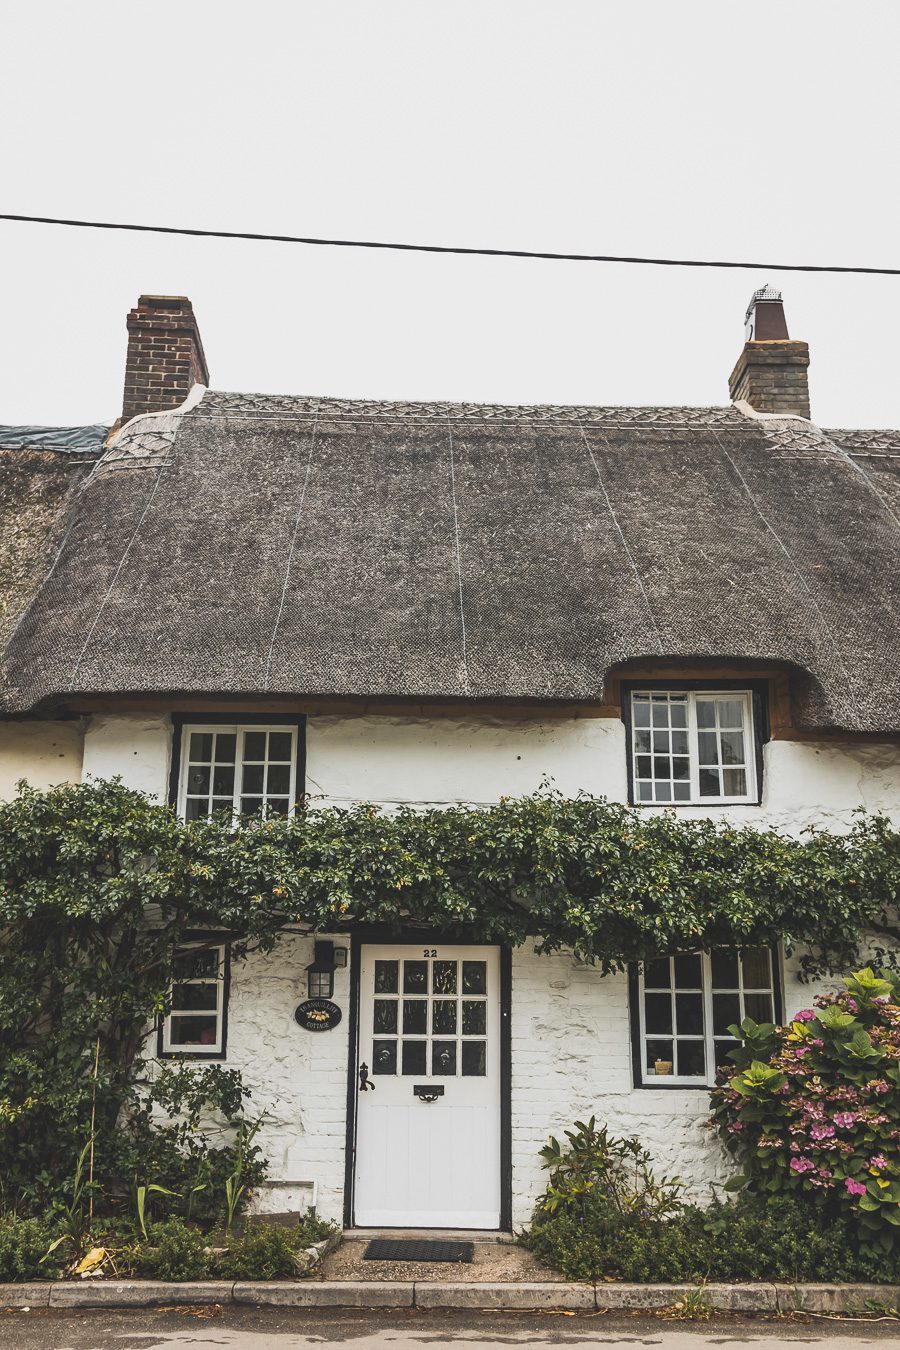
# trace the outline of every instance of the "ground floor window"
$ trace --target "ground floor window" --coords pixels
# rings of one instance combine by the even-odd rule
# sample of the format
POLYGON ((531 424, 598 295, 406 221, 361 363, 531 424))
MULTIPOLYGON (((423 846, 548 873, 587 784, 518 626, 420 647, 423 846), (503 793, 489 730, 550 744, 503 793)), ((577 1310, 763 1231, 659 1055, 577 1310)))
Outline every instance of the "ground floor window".
POLYGON ((654 959, 640 964, 632 971, 632 1023, 636 1044, 636 1081, 640 1086, 711 1085, 717 1066, 728 1063, 727 1054, 736 1045, 727 1028, 750 1016, 756 1023, 776 1020, 776 991, 774 955, 768 948, 756 947, 740 951, 723 950, 708 954, 684 954, 654 959))
POLYGON ((222 1057, 225 1052, 228 978, 228 950, 226 945, 200 941, 182 946, 176 957, 171 996, 171 1011, 161 1020, 158 1053, 164 1056, 203 1057, 222 1057))

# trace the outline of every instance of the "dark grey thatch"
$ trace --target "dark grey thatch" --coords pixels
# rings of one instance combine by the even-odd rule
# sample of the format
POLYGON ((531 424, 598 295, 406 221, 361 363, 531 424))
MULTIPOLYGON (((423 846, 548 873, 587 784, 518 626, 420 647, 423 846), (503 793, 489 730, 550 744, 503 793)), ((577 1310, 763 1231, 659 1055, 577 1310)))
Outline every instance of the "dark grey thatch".
POLYGON ((8 667, 22 708, 74 694, 138 691, 584 700, 599 699, 610 667, 633 658, 747 659, 786 663, 797 671, 798 714, 808 725, 870 731, 900 730, 897 459, 872 462, 857 446, 795 419, 749 419, 733 408, 522 408, 374 403, 209 393, 183 416, 141 419, 121 435, 90 477, 69 515, 66 538, 53 571, 8 645, 8 667))
MULTIPOLYGON (((82 457, 39 448, 25 449, 15 445, 11 429, 0 428, 0 648, 4 645, 16 622, 46 572, 59 519, 72 487, 84 471, 82 457)), ((10 691, 6 690, 0 671, 0 709, 7 703, 10 691)))

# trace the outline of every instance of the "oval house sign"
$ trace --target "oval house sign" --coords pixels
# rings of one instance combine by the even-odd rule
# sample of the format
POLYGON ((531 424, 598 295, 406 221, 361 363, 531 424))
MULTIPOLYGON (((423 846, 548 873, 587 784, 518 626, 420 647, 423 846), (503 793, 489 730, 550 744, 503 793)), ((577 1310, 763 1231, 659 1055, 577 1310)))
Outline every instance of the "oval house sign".
POLYGON ((329 1030, 337 1026, 341 1020, 342 1014, 340 1007, 332 1001, 321 999, 311 999, 302 1003, 296 1008, 294 1016, 298 1024, 306 1030, 318 1032, 329 1030))

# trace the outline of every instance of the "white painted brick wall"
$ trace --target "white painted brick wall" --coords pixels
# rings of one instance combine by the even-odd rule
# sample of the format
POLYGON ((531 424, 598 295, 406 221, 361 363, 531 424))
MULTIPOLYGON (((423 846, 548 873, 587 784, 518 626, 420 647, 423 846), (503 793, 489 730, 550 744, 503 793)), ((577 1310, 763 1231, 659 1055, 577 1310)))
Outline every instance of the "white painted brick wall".
MULTIPOLYGON (((632 1088, 626 978, 602 976, 565 954, 539 958, 528 945, 513 954, 512 1113, 515 1224, 525 1224, 544 1181, 537 1152, 551 1133, 558 1135, 576 1119, 594 1114, 616 1134, 635 1135, 649 1148, 660 1171, 680 1173, 698 1194, 726 1174, 721 1150, 705 1128, 709 1105, 705 1090, 632 1088)), ((308 785, 321 801, 339 804, 354 800, 421 803, 482 802, 535 790, 545 778, 567 794, 583 790, 624 801, 626 792, 624 727, 613 719, 572 718, 544 723, 532 720, 360 716, 310 718, 308 730, 308 785)), ((312 960, 312 940, 293 935, 266 956, 256 955, 233 970, 227 1064, 242 1069, 256 1104, 271 1113, 262 1135, 275 1181, 318 1182, 319 1213, 339 1220, 343 1201, 349 993, 348 971, 336 972, 335 998, 345 1016, 336 1030, 318 1034, 303 1031, 293 1020, 294 1007, 306 996, 305 966, 312 960)), ((856 808, 881 809, 900 822, 900 749, 897 745, 776 741, 766 746, 764 803, 744 808, 683 808, 680 815, 703 815, 798 833, 811 825, 846 830, 856 808)), ((129 784, 165 797, 170 750, 168 718, 93 718, 84 745, 84 771, 101 777, 120 772, 129 784)), ((305 1205, 309 1190, 274 1186, 259 1192, 257 1206, 273 1210, 305 1205)), ((816 989, 797 983, 797 960, 785 962, 786 1013, 810 1004, 816 989)))

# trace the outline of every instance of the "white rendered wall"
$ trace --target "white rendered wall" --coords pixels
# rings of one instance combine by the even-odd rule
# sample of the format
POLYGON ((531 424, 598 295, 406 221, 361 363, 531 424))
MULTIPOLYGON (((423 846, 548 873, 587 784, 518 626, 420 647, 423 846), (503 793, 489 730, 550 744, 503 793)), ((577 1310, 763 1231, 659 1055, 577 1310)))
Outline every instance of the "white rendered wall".
POLYGON ((307 726, 307 790, 325 804, 342 805, 357 801, 442 804, 458 802, 491 803, 503 796, 519 796, 536 791, 544 780, 568 796, 583 791, 624 800, 627 792, 623 724, 616 719, 578 718, 546 720, 472 717, 458 719, 384 716, 337 717, 310 717, 307 726))
POLYGON ((168 716, 99 715, 90 718, 84 736, 83 779, 108 779, 119 775, 126 786, 143 792, 158 802, 167 802, 172 736, 171 722, 168 716))
POLYGON ((81 781, 83 728, 79 721, 52 722, 36 721, 0 722, 0 800, 8 800, 16 796, 16 783, 23 778, 33 787, 41 790, 64 783, 77 783, 81 781))
MULTIPOLYGON (((345 1150, 349 1019, 349 970, 336 970, 333 1000, 342 1009, 343 1019, 334 1030, 310 1033, 294 1021, 294 1009, 308 997, 306 968, 313 960, 313 938, 286 933, 271 953, 252 955, 232 967, 228 1015, 226 1067, 239 1069, 253 1096, 247 1112, 252 1119, 265 1112, 267 1118, 257 1139, 269 1160, 269 1180, 255 1195, 253 1208, 259 1212, 302 1211, 312 1203, 314 1184, 319 1217, 342 1222, 345 1150)), ((337 945, 349 943, 341 937, 334 939, 337 945)))
MULTIPOLYGON (((660 1172, 680 1173, 698 1196, 727 1171, 721 1149, 705 1128, 709 1101, 705 1090, 633 1088, 626 977, 604 977, 565 954, 539 958, 528 944, 513 954, 512 1022, 513 1220, 523 1226, 545 1182, 537 1152, 551 1133, 558 1135, 576 1119, 594 1114, 615 1133, 638 1136, 650 1150, 660 1172)), ((484 803, 533 791, 545 780, 567 795, 583 791, 626 801, 625 729, 618 719, 546 719, 385 717, 381 716, 310 717, 307 738, 307 788, 321 804, 345 805, 358 800, 413 804, 484 803)), ((290 936, 268 956, 257 955, 233 969, 226 1064, 242 1069, 256 1108, 271 1115, 261 1136, 274 1184, 262 1188, 254 1204, 270 1211, 305 1208, 316 1182, 319 1213, 340 1220, 343 1200, 349 1004, 347 971, 336 972, 335 1000, 345 1013, 339 1028, 319 1034, 302 1031, 293 1020, 293 1010, 305 995, 305 967, 312 959, 312 940, 290 936)), ((763 802, 760 807, 680 808, 681 816, 703 815, 798 833, 810 825, 846 830, 857 807, 885 811, 900 824, 900 747, 888 744, 772 741, 766 748, 763 802)), ((171 737, 167 718, 93 718, 85 738, 84 770, 98 777, 121 774, 127 783, 166 800, 171 737)), ((785 1013, 808 1006, 818 988, 799 984, 795 960, 785 970, 785 1013)))
MULTIPOLYGON (((566 953, 538 956, 530 943, 512 953, 512 1120, 513 1220, 516 1230, 529 1223, 535 1200, 547 1183, 538 1152, 551 1134, 562 1140, 562 1131, 593 1115, 616 1136, 636 1136, 652 1155, 657 1175, 680 1175, 693 1199, 708 1200, 710 1183, 724 1181, 732 1169, 718 1141, 705 1126, 710 1114, 707 1089, 633 1088, 627 976, 605 976, 566 953)), ((799 983, 796 962, 787 962, 784 974, 784 1010, 786 1017, 810 1005, 815 994, 839 982, 825 980, 813 987, 799 983)))

